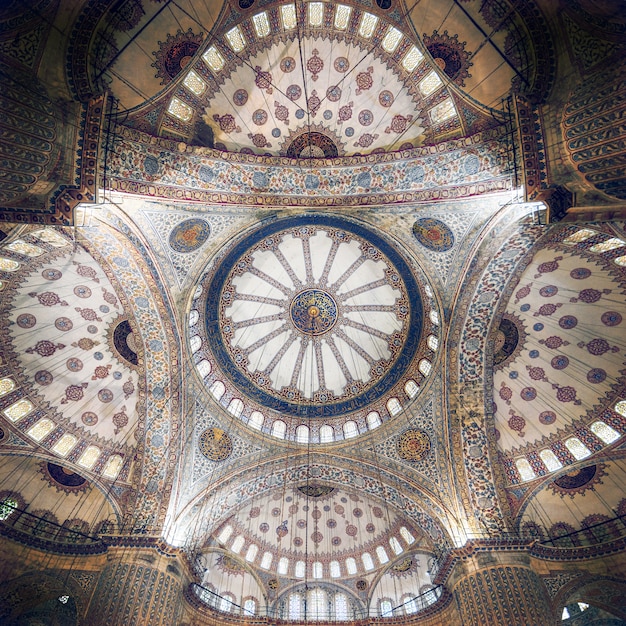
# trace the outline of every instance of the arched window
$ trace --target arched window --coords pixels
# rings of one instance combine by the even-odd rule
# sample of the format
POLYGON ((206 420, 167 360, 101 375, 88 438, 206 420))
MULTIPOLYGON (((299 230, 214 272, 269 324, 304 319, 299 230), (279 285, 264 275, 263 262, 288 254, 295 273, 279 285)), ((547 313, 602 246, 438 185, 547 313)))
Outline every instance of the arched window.
POLYGON ((334 560, 330 562, 329 566, 330 570, 330 574, 332 578, 339 578, 341 577, 341 573, 339 561, 334 560))
POLYGON ((248 548, 248 549, 245 556, 246 561, 250 562, 254 562, 258 552, 258 547, 256 544, 252 543, 248 548))
POLYGON ((324 424, 320 428, 320 443, 326 443, 334 441, 334 432, 333 428, 329 425, 324 424))
POLYGON ((578 230, 564 239, 562 243, 569 244, 575 244, 583 242, 597 234, 597 231, 590 229, 584 228, 578 230))
POLYGON ((89 445, 84 451, 77 462, 81 466, 87 469, 92 469, 99 457, 101 453, 100 449, 94 445, 89 445))
POLYGON ((14 390, 16 386, 14 381, 10 378, 4 378, 0 380, 0 397, 5 395, 10 392, 14 390))
POLYGON ((27 435, 36 441, 41 441, 48 434, 52 431, 55 425, 53 421, 47 418, 43 418, 36 423, 27 431, 27 435))
POLYGON ((244 601, 243 608, 245 614, 252 615, 256 614, 256 606, 257 604, 254 598, 248 598, 244 601))
POLYGON ((565 441, 565 445, 574 457, 578 460, 583 459, 591 455, 591 451, 576 437, 571 437, 565 441))
POLYGON ((626 417, 626 402, 625 400, 621 400, 615 404, 614 410, 621 415, 625 417, 626 417))
POLYGON ((17 499, 11 496, 9 496, 2 499, 0 503, 0 521, 4 521, 8 519, 15 511, 19 506, 17 499))
POLYGON ((309 591, 308 594, 307 613, 306 617, 320 620, 328 618, 328 605, 325 591, 323 589, 317 588, 309 591))
POLYGON ((243 401, 238 398, 233 398, 229 404, 227 408, 228 412, 229 412, 236 417, 240 417, 242 413, 244 406, 243 401))
POLYGON ((412 398, 416 396, 419 391, 419 387, 415 381, 411 379, 407 381, 404 388, 406 393, 409 398, 412 398))
POLYGON ((527 481, 536 478, 536 475, 529 462, 526 458, 520 458, 515 461, 515 464, 522 480, 523 481, 527 481))
POLYGON ((382 424, 382 421, 378 412, 373 411, 368 414, 366 419, 368 427, 371 431, 376 428, 382 424))
POLYGON ((419 363, 418 369, 424 376, 428 376, 431 371, 432 367, 432 366, 431 362, 427 359, 422 359, 419 363))
POLYGON ((270 552, 265 552, 263 555, 260 565, 261 568, 265 569, 269 569, 271 566, 273 559, 273 554, 270 552))
POLYGON ((406 527, 402 526, 400 529, 400 534, 407 544, 410 545, 415 542, 415 538, 414 537, 406 527))
POLYGON ((190 342, 190 349, 192 354, 196 352, 200 349, 202 342, 201 337, 197 335, 195 335, 191 337, 190 342))
POLYGON ((226 593, 222 594, 219 605, 219 610, 223 612, 231 612, 234 608, 235 596, 227 591, 226 593))
POLYGON ((264 416, 260 411, 255 411, 251 413, 251 414, 248 422, 249 426, 255 429, 259 430, 262 428, 264 421, 264 416))
POLYGON ((271 434, 276 437, 281 439, 285 439, 286 427, 286 423, 280 420, 273 421, 272 427, 271 434))
POLYGON ((239 536, 236 536, 233 542, 230 550, 236 554, 240 554, 239 553, 243 547, 245 542, 245 538, 241 535, 237 535, 239 536))
POLYGON ((347 620, 349 616, 348 615, 348 604, 346 596, 342 593, 336 593, 335 596, 335 620, 347 620))
POLYGON ((408 615, 416 613, 418 610, 418 606, 417 601, 415 597, 409 594, 402 595, 401 603, 404 609, 404 612, 408 615))
POLYGON ((221 530, 221 531, 217 538, 217 541, 222 544, 225 544, 232 534, 233 530, 232 526, 228 525, 221 530))
POLYGON ((364 552, 361 556, 362 561, 365 569, 370 570, 374 569, 374 563, 372 557, 368 552, 364 552))
POLYGON ((65 457, 73 449, 77 442, 77 438, 75 436, 68 433, 65 433, 52 448, 52 451, 60 456, 65 457))
POLYGON ((295 564, 294 570, 294 574, 296 578, 304 578, 305 576, 305 562, 303 561, 297 561, 295 564))
POLYGON ((8 407, 3 412, 8 419, 12 422, 16 422, 24 417, 34 409, 34 405, 27 399, 21 399, 16 402, 8 407))
POLYGON ((427 343, 428 347, 433 351, 437 351, 439 344, 438 338, 434 335, 430 335, 428 338, 427 343))
POLYGON ((301 594, 297 593, 292 593, 289 597, 289 619, 296 620, 300 619, 304 617, 303 612, 303 603, 301 594))
POLYGON ((348 574, 353 575, 357 573, 357 571, 356 562, 354 558, 350 557, 348 557, 345 562, 346 564, 346 569, 348 573, 348 574))
POLYGON ((391 536, 389 540, 389 543, 391 548, 393 552, 397 555, 401 554, 403 552, 403 548, 398 540, 395 536, 391 536))
POLYGON ((305 425, 299 425, 296 429, 296 442, 305 444, 309 442, 309 428, 305 425))
POLYGON ((429 316, 431 321, 434 325, 438 325, 439 323, 439 316, 437 311, 433 309, 429 311, 429 316))
POLYGON ((289 563, 289 561, 287 557, 281 557, 278 564, 277 569, 277 573, 281 575, 286 575, 288 571, 289 563))
POLYGON ((590 427, 591 431, 600 439, 607 444, 613 443, 615 441, 620 438, 620 434, 604 422, 600 421, 595 421, 590 427))
POLYGON ((312 569, 312 577, 318 579, 323 577, 323 565, 321 562, 317 561, 313 562, 312 569))
POLYGON ((402 411, 402 407, 398 399, 392 396, 387 402, 387 408, 389 412, 392 416, 397 414, 402 411))
POLYGON ((389 558, 383 546, 378 546, 376 549, 376 554, 380 563, 383 564, 387 563, 389 560, 389 558))
POLYGON ((199 318, 199 313, 196 309, 192 309, 190 313, 189 318, 189 326, 193 326, 198 322, 199 318))
POLYGON ((539 455, 542 461, 546 467, 549 471, 554 471, 561 468, 562 464, 555 454, 551 449, 545 449, 540 451, 539 455))
POLYGON ((123 462, 123 458, 119 455, 112 455, 107 461, 105 465, 104 469, 102 473, 106 478, 112 479, 116 479, 122 467, 123 462))
POLYGON ((204 378, 210 374, 211 370, 211 365, 209 361, 205 359, 204 359, 198 363, 197 366, 198 371, 202 378, 204 378))
POLYGON ((393 611, 392 613, 393 606, 391 600, 387 599, 380 600, 379 609, 381 617, 393 617, 393 611))
POLYGON ((343 424, 344 439, 356 437, 358 434, 358 427, 355 421, 348 421, 343 424))
POLYGON ((209 390, 215 399, 219 401, 225 393, 225 386, 220 380, 214 381, 209 390))

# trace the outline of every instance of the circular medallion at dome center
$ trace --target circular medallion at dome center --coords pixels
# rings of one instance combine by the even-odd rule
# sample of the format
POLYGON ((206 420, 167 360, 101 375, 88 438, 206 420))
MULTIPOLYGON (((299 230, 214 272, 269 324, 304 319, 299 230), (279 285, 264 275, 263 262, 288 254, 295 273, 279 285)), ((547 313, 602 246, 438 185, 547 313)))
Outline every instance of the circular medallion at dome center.
POLYGON ((306 335, 313 336, 321 335, 332 329, 337 320, 337 306, 332 296, 323 290, 317 289, 308 289, 297 294, 291 303, 290 312, 291 319, 296 329, 306 335))
POLYGON ((398 385, 416 356, 422 339, 423 307, 420 288, 411 268, 397 249, 377 233, 360 224, 334 216, 308 215, 271 222, 237 240, 205 279, 206 289, 202 297, 207 345, 216 367, 212 376, 233 386, 233 396, 242 397, 255 411, 265 407, 286 415, 313 417, 335 417, 366 409, 398 385))

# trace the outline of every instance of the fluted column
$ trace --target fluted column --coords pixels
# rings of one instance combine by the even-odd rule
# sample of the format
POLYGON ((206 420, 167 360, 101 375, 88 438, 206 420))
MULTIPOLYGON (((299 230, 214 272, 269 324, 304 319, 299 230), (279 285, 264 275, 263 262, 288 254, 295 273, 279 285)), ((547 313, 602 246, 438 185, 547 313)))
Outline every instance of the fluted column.
POLYGON ((180 569, 175 560, 153 551, 127 549, 123 553, 115 555, 102 571, 90 605, 86 622, 91 626, 171 626, 178 623, 182 602, 182 589, 180 569))
POLYGON ((463 626, 553 626, 556 622, 544 582, 529 567, 514 561, 507 563, 507 559, 497 554, 493 565, 481 568, 481 563, 486 555, 482 554, 471 562, 459 563, 460 569, 456 574, 453 589, 463 626))

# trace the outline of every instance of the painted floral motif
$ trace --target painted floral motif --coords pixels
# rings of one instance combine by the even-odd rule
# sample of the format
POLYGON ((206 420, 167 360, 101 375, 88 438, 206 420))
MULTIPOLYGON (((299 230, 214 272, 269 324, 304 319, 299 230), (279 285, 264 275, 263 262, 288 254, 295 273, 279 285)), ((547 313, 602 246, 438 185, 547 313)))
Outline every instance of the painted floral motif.
POLYGON ((347 72, 350 66, 349 60, 342 56, 336 58, 333 64, 334 69, 339 73, 343 73, 347 72))
POLYGON ((233 95, 233 103, 238 106, 243 106, 247 103, 248 99, 248 92, 244 89, 237 89, 233 95))
POLYGON ((312 80, 316 81, 320 72, 321 72, 324 66, 323 60, 319 56, 319 52, 317 49, 313 49, 312 54, 313 56, 308 59, 306 64, 309 71, 312 75, 312 80))
POLYGON ((392 92, 388 90, 384 90, 379 93, 378 99, 380 105, 386 108, 390 107, 394 101, 394 97, 392 92))
POLYGON ((292 57, 288 56, 281 59, 280 64, 280 68, 283 73, 289 73, 293 71, 296 67, 296 60, 292 57))
POLYGON ((350 120, 352 116, 352 112, 353 102, 351 101, 345 105, 341 106, 339 110, 338 115, 339 123, 350 120))
POLYGON ((259 126, 264 125, 268 119, 268 115, 266 111, 262 109, 256 109, 252 115, 252 119, 253 123, 259 126))
POLYGON ((289 109, 285 106, 275 101, 275 110, 274 115, 276 119, 283 122, 287 125, 289 124, 289 109))
POLYGON ((261 67, 257 65, 254 69, 256 74, 255 79, 255 83, 258 88, 262 90, 265 90, 267 94, 273 94, 272 81, 272 77, 271 73, 266 71, 262 71, 261 67))
POLYGON ((237 132, 241 132, 241 128, 238 126, 236 124, 234 116, 230 114, 226 114, 222 116, 218 114, 214 114, 213 118, 219 125, 221 130, 226 133, 237 132))
POLYGON ((178 75, 189 63, 202 42, 202 35, 195 35, 191 29, 183 33, 180 29, 175 35, 168 34, 165 42, 159 41, 159 50, 152 53, 157 59, 151 64, 157 71, 155 78, 161 78, 161 84, 163 85, 168 83, 178 75))
POLYGON ((372 87, 373 83, 373 67, 369 66, 365 72, 361 72, 357 74, 356 80, 357 88, 355 92, 356 95, 360 95, 364 91, 368 90, 372 87))
POLYGON ((377 134, 366 133, 360 136, 358 141, 353 144, 356 147, 368 147, 380 136, 377 134))
POLYGON ((470 53, 465 50, 466 42, 458 42, 458 35, 449 36, 447 29, 440 35, 436 29, 430 36, 424 35, 423 40, 424 44, 431 54, 436 64, 452 81, 461 86, 465 86, 465 79, 471 77, 469 69, 472 65, 470 53))
POLYGON ((408 127, 409 123, 413 120, 413 116, 411 115, 406 116, 398 114, 393 117, 390 126, 385 128, 385 133, 389 134, 393 132, 396 133, 403 133, 408 127))

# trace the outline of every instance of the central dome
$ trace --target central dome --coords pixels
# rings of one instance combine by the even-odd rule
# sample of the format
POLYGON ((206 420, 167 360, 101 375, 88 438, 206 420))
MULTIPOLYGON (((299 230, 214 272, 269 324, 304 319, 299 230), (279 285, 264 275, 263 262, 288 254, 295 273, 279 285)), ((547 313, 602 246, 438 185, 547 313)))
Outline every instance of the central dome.
POLYGON ((424 307, 420 286, 406 259, 392 244, 360 223, 334 216, 306 215, 269 223, 237 240, 215 268, 203 278, 196 308, 200 320, 197 324, 212 372, 207 378, 205 365, 202 374, 213 392, 217 380, 222 403, 229 398, 244 399, 242 413, 269 410, 279 413, 282 418, 343 418, 356 412, 371 410, 403 382, 423 343, 424 307))

